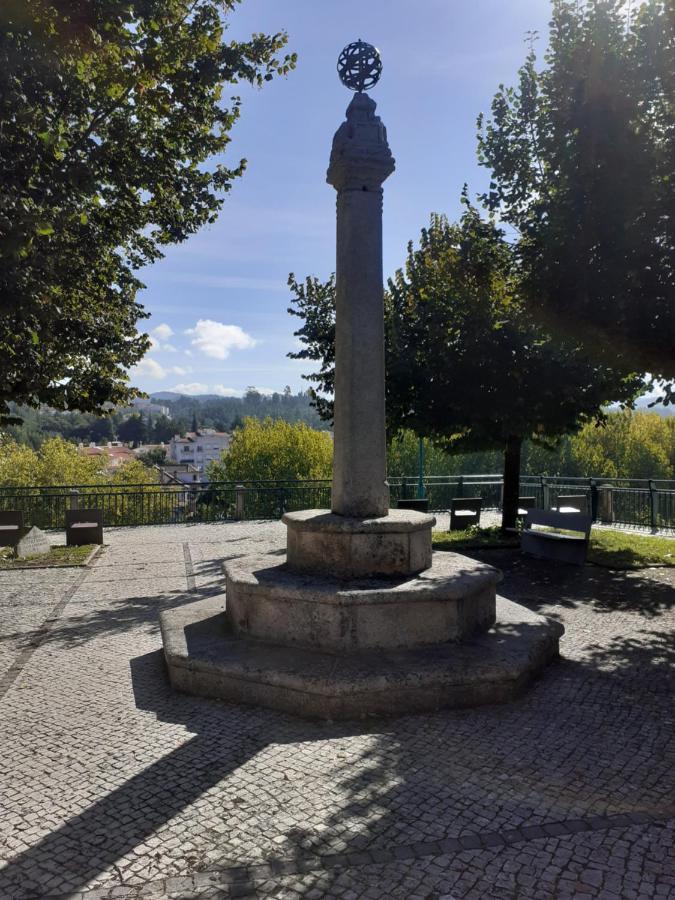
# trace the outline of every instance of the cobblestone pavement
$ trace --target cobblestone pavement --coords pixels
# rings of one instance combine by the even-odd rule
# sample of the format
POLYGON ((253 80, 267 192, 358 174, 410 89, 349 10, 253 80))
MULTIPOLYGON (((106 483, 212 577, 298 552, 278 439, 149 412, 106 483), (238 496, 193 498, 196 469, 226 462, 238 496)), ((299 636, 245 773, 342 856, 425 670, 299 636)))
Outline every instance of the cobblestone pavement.
POLYGON ((174 694, 166 682, 157 623, 159 610, 222 591, 222 559, 283 546, 283 526, 268 522, 107 530, 108 545, 91 568, 0 572, 0 897, 177 898, 446 898, 675 898, 675 760, 673 692, 674 570, 654 569, 631 573, 553 566, 503 551, 489 557, 505 572, 500 592, 566 624, 561 657, 520 701, 508 705, 348 724, 309 723, 276 713, 174 694))

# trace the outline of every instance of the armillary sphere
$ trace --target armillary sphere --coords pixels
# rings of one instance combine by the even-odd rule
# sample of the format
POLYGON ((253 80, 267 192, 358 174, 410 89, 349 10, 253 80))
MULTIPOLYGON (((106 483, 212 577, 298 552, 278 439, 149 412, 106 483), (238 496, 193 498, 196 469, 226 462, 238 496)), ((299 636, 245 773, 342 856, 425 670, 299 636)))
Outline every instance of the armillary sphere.
POLYGON ((382 69, 382 63, 379 51, 376 47, 368 43, 359 40, 346 46, 339 55, 337 66, 339 78, 346 87, 356 92, 362 92, 375 86, 379 79, 382 69))

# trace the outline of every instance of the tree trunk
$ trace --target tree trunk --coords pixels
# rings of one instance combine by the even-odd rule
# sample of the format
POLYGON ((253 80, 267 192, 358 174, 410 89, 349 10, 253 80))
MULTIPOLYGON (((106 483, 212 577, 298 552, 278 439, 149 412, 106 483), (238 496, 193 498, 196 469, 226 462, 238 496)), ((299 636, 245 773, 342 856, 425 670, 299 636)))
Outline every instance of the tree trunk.
POLYGON ((502 530, 515 529, 518 510, 519 487, 522 437, 512 436, 507 437, 504 454, 503 491, 502 514, 502 530))

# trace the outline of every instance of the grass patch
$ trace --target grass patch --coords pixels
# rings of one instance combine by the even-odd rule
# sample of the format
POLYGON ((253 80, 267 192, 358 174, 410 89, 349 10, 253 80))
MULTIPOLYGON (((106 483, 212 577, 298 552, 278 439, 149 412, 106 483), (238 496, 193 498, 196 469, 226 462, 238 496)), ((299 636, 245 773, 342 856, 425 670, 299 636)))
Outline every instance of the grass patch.
POLYGON ((85 564, 89 556, 97 545, 92 544, 79 546, 53 546, 48 554, 19 558, 15 557, 13 548, 0 548, 0 570, 16 568, 36 568, 74 566, 81 566, 85 564))
POLYGON ((511 549, 520 547, 519 534, 504 534, 498 526, 483 528, 473 526, 463 531, 434 532, 432 537, 434 549, 457 552, 463 549, 511 549))
MULTIPOLYGON (((675 539, 642 535, 604 529, 592 530, 588 556, 588 562, 609 568, 620 569, 636 569, 656 566, 675 567, 675 539)), ((499 527, 483 528, 474 527, 464 531, 444 532, 434 532, 433 537, 434 549, 459 552, 463 550, 494 549, 517 549, 520 544, 518 535, 503 535, 499 527)))
POLYGON ((675 539, 634 534, 603 529, 592 531, 588 557, 590 562, 611 568, 625 569, 642 568, 653 566, 675 567, 675 539))

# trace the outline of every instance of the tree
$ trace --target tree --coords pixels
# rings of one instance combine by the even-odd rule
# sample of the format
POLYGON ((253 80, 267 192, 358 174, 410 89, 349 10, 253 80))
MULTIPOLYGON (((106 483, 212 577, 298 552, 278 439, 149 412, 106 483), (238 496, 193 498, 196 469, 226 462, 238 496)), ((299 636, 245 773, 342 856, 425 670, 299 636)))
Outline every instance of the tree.
POLYGON ((447 448, 478 450, 501 446, 504 451, 503 528, 513 528, 516 523, 522 443, 528 436, 541 443, 553 444, 561 435, 577 430, 583 422, 601 417, 601 407, 611 401, 631 401, 644 385, 641 378, 592 361, 574 343, 555 340, 532 321, 520 297, 520 279, 511 250, 497 226, 485 220, 465 201, 466 209, 459 225, 451 225, 443 216, 432 216, 430 227, 422 231, 419 250, 409 245, 406 267, 389 280, 388 325, 390 354, 388 369, 390 422, 396 427, 411 427, 417 434, 428 435, 447 448))
POLYGON ((653 0, 641 3, 635 12, 621 0, 554 0, 546 67, 537 71, 534 49, 530 49, 516 88, 501 87, 493 100, 490 120, 479 119, 479 159, 491 172, 492 181, 483 201, 517 232, 524 293, 531 309, 553 330, 579 341, 610 365, 619 365, 669 379, 675 378, 675 245, 673 234, 673 185, 675 153, 675 21, 671 4, 653 0))
POLYGON ((44 440, 39 450, 35 451, 10 440, 0 441, 0 483, 4 486, 65 485, 90 484, 99 483, 102 479, 102 472, 108 461, 107 455, 88 456, 79 454, 76 446, 59 437, 44 440))
POLYGON ((292 272, 288 278, 288 285, 293 295, 288 313, 302 319, 304 323, 294 334, 304 346, 300 350, 288 353, 289 358, 312 361, 320 364, 316 371, 302 375, 303 379, 317 385, 318 389, 310 387, 312 402, 321 418, 327 421, 332 420, 333 412, 332 396, 334 389, 335 339, 335 277, 333 273, 324 284, 315 276, 307 276, 303 282, 298 282, 292 272))
POLYGON ((209 464, 209 481, 236 481, 330 479, 332 472, 332 440, 326 431, 317 431, 302 423, 291 424, 280 420, 246 418, 242 427, 234 432, 229 449, 220 462, 209 464))
MULTIPOLYGON (((406 267, 389 280, 385 299, 388 425, 391 435, 406 428, 446 449, 460 452, 500 447, 504 453, 503 527, 515 527, 522 441, 531 436, 541 443, 553 444, 560 435, 576 430, 583 422, 601 416, 601 407, 612 400, 630 402, 642 386, 642 378, 590 361, 575 344, 555 341, 530 319, 519 295, 519 279, 510 247, 492 222, 484 221, 468 202, 461 223, 452 226, 444 216, 432 215, 430 226, 422 231, 419 249, 409 243, 406 267)), ((307 345, 306 358, 322 360, 321 385, 331 384, 333 352, 329 330, 324 330, 333 279, 321 287, 307 279, 298 298, 300 309, 312 311, 298 335, 307 345)), ((329 400, 324 402, 324 414, 330 414, 329 400)))
POLYGON ((138 445, 146 442, 148 436, 146 423, 141 414, 135 413, 130 416, 118 426, 118 436, 121 441, 138 445))
POLYGON ((164 414, 161 414, 155 421, 153 425, 152 439, 159 442, 168 442, 177 433, 176 424, 164 414))
POLYGON ((166 449, 162 447, 156 447, 138 454, 137 460, 148 468, 152 468, 155 466, 160 466, 166 463, 166 449))
POLYGON ((570 439, 570 451, 572 463, 578 474, 611 477, 669 479, 675 475, 675 418, 665 419, 653 413, 624 411, 610 413, 600 426, 588 424, 570 439))
POLYGON ((106 443, 115 439, 111 416, 103 416, 93 420, 88 428, 89 439, 97 443, 106 443))
POLYGON ((287 36, 256 34, 247 41, 224 41, 226 19, 240 0, 102 0, 96 3, 67 3, 60 0, 11 0, 0 5, 0 165, 3 177, 3 201, 0 213, 0 415, 7 417, 9 400, 35 407, 42 402, 54 408, 100 412, 107 401, 125 406, 138 392, 128 384, 127 368, 138 362, 150 345, 147 334, 137 334, 136 323, 147 315, 135 298, 142 285, 135 271, 161 258, 164 246, 181 241, 217 216, 225 194, 244 170, 245 160, 230 167, 221 162, 209 167, 208 159, 225 151, 241 107, 238 97, 223 98, 223 87, 244 80, 259 85, 294 66, 295 56, 278 57, 287 36))

